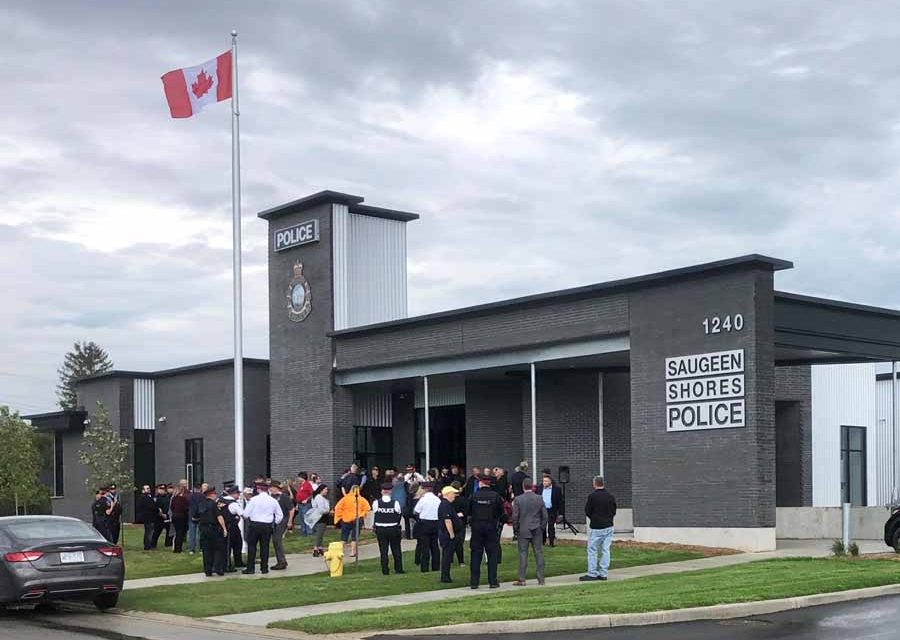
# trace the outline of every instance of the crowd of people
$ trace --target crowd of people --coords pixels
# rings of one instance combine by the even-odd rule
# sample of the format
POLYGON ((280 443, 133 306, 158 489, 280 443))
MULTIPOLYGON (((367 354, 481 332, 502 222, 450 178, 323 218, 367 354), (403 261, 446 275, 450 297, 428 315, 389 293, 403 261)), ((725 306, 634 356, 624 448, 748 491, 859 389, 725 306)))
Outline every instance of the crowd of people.
MULTIPOLYGON (((244 574, 254 574, 258 562, 261 573, 288 568, 283 537, 295 528, 300 536, 313 536, 312 555, 324 555, 324 535, 329 526, 337 527, 351 559, 357 556, 360 530, 371 529, 377 538, 382 572, 389 576, 392 557, 394 573, 404 573, 401 539, 416 539, 414 561, 420 572, 440 571, 440 582, 450 582, 454 558, 459 567, 465 566, 464 543, 468 530, 470 542, 470 587, 479 588, 482 563, 486 560, 488 586, 499 587, 497 571, 502 558, 501 532, 506 523, 512 524, 514 539, 518 539, 519 569, 517 585, 525 585, 529 549, 535 558, 538 583, 544 584, 543 545, 555 546, 557 520, 564 514, 563 493, 547 468, 542 471, 540 484, 532 482, 527 461, 522 461, 510 475, 501 466, 472 467, 467 477, 456 464, 420 473, 412 463, 402 469, 373 467, 365 469, 355 462, 330 487, 316 474, 303 472, 285 483, 258 475, 250 487, 229 486, 221 493, 205 483, 190 488, 186 479, 174 484, 144 485, 135 508, 136 521, 144 523, 143 549, 158 549, 160 540, 175 553, 202 551, 205 575, 222 575, 242 569, 244 574), (270 546, 275 552, 275 565, 269 566, 270 546), (241 550, 247 541, 246 563, 241 550)), ((606 580, 616 504, 598 476, 584 510, 590 524, 588 539, 588 572, 582 580, 606 580)), ((113 543, 119 540, 122 509, 114 486, 98 490, 92 510, 94 526, 113 543)))

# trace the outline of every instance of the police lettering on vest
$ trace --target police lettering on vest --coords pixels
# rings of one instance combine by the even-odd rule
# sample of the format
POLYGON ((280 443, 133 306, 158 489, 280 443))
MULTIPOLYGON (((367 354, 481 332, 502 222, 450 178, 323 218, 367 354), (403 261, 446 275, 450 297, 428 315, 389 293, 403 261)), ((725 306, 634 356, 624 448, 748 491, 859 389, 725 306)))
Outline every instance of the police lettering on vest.
POLYGON ((400 529, 401 515, 398 503, 389 497, 387 501, 383 498, 377 499, 374 511, 374 528, 379 529, 396 528, 400 529))
POLYGON ((480 489, 471 500, 470 509, 472 523, 487 522, 494 522, 498 521, 501 514, 500 496, 493 490, 485 487, 480 489))

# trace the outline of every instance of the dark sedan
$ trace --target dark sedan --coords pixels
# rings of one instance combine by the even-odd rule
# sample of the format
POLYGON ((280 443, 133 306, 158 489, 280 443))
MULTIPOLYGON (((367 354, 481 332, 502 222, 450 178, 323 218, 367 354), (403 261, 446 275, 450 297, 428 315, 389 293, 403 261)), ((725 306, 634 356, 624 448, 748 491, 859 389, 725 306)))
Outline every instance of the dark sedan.
POLYGON ((108 542, 91 526, 77 519, 51 516, 0 517, 0 604, 36 603, 63 600, 91 600, 100 610, 115 607, 124 582, 124 561, 122 548, 108 542))

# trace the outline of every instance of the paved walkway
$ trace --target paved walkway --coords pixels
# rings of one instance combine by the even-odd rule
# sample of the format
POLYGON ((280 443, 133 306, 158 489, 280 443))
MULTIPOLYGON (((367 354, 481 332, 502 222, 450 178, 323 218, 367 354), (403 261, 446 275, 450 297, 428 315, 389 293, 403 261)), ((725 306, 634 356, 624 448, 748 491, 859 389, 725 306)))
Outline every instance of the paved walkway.
MULTIPOLYGON (((213 617, 209 620, 263 627, 273 622, 322 614, 432 602, 449 598, 470 597, 485 593, 486 588, 475 590, 466 587, 353 600, 213 617)), ((778 550, 772 552, 754 553, 745 553, 669 563, 631 567, 612 571, 609 576, 610 581, 626 580, 641 577, 737 565, 760 560, 791 557, 822 557, 830 555, 831 541, 825 540, 802 541, 798 540, 778 541, 778 550)), ((580 574, 546 578, 547 585, 555 586, 577 584, 580 574)), ((874 541, 860 543, 862 553, 884 552, 888 549, 874 541)), ((501 591, 513 589, 511 583, 504 583, 501 591)), ((538 588, 536 581, 530 581, 528 588, 538 588)))

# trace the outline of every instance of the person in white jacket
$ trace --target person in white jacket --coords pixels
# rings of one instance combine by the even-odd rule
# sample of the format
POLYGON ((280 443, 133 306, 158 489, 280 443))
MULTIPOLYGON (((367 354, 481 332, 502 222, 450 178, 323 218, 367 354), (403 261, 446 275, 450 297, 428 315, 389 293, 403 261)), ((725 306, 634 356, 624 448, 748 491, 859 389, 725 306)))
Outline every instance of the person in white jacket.
POLYGON ((328 486, 323 483, 316 488, 313 494, 310 508, 305 515, 304 519, 307 525, 312 531, 315 537, 314 541, 313 556, 321 556, 324 552, 323 539, 327 524, 326 518, 331 511, 331 507, 328 498, 329 490, 328 486))

